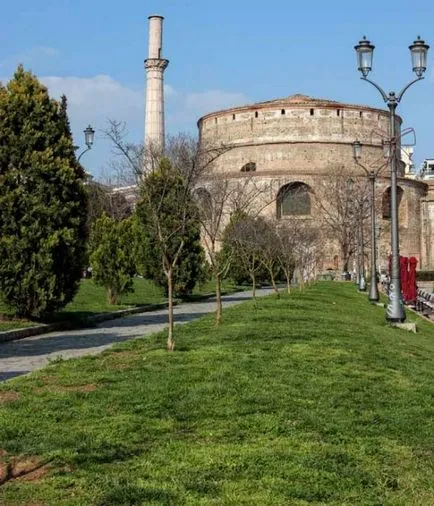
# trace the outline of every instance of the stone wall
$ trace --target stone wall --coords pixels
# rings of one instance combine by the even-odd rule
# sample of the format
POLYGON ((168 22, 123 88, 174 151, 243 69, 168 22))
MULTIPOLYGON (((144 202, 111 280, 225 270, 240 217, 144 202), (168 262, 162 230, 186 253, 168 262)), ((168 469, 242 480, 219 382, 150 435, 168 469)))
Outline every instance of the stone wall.
MULTIPOLYGON (((382 141, 387 138, 389 123, 388 111, 361 106, 343 104, 296 95, 288 98, 209 114, 200 119, 198 123, 201 142, 205 145, 224 145, 231 147, 216 160, 213 170, 233 178, 239 178, 247 176, 241 170, 254 163, 254 177, 268 185, 276 196, 282 186, 293 181, 307 184, 314 191, 319 178, 324 178, 340 168, 353 172, 355 176, 361 177, 367 175, 353 160, 352 144, 357 139, 363 144, 362 159, 367 166, 376 168, 384 164, 382 141)), ((400 247, 402 255, 417 257, 420 267, 425 268, 433 263, 434 248, 430 247, 433 239, 434 209, 434 186, 429 198, 425 198, 427 185, 419 181, 404 178, 404 165, 400 169, 399 187, 404 191, 399 210, 400 222, 400 247), (429 234, 422 240, 422 227, 429 234), (426 217, 421 220, 421 212, 426 217)), ((386 268, 390 245, 390 222, 379 215, 378 222, 381 228, 379 243, 379 265, 386 268)), ((389 185, 388 170, 384 167, 377 182, 377 191, 380 197, 389 185)), ((340 254, 337 245, 330 242, 326 248, 328 257, 325 261, 325 266, 333 266, 335 256, 340 254)), ((276 218, 276 203, 266 207, 263 213, 276 218)), ((400 132, 401 118, 397 117, 397 131, 400 132)))
POLYGON ((427 184, 427 193, 421 200, 421 240, 422 264, 420 268, 424 270, 434 270, 434 180, 424 182, 427 184))

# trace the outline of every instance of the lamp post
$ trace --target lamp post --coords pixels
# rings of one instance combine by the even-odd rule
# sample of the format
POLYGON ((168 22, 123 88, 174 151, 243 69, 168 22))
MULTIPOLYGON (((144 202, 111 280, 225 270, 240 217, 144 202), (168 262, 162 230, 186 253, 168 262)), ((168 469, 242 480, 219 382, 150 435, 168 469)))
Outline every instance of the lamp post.
POLYGON ((361 78, 374 86, 380 93, 390 112, 390 157, 391 183, 391 248, 392 252, 391 265, 391 280, 386 315, 386 319, 392 323, 404 322, 406 317, 402 300, 399 259, 399 232, 397 198, 397 174, 396 109, 407 89, 416 82, 422 79, 426 68, 427 55, 429 47, 420 37, 409 47, 412 59, 412 66, 417 78, 406 85, 397 96, 395 92, 386 93, 378 84, 366 78, 372 69, 373 52, 375 48, 365 37, 355 47, 358 59, 358 70, 363 74, 361 78))
POLYGON ((94 136, 95 132, 93 128, 89 125, 88 126, 84 131, 85 139, 85 143, 87 147, 86 149, 82 151, 82 153, 78 156, 77 161, 78 162, 79 162, 81 158, 85 153, 91 149, 94 142, 94 136))
MULTIPOLYGON (((371 220, 371 270, 370 285, 368 299, 372 302, 378 302, 379 298, 379 294, 377 280, 377 266, 376 227, 375 204, 375 189, 376 179, 379 173, 385 166, 388 162, 380 166, 376 171, 370 170, 361 163, 360 161, 362 154, 362 144, 357 140, 353 142, 353 157, 357 165, 360 166, 368 177, 371 185, 371 204, 370 208, 371 220)), ((386 158, 388 158, 388 145, 383 144, 384 153, 386 158)))
POLYGON ((359 275, 358 290, 362 292, 366 291, 366 278, 365 273, 364 250, 364 242, 363 223, 363 219, 364 203, 362 199, 359 204, 358 234, 358 240, 359 244, 358 253, 359 275))

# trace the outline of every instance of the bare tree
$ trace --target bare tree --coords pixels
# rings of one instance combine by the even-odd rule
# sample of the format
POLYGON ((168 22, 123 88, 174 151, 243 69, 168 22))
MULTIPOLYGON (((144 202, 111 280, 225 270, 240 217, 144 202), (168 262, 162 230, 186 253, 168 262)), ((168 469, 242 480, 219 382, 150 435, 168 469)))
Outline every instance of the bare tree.
POLYGON ((232 254, 224 255, 220 252, 225 228, 228 224, 231 216, 236 213, 249 215, 255 218, 272 200, 266 200, 268 184, 258 182, 255 178, 248 174, 235 178, 229 178, 222 174, 216 174, 213 169, 211 161, 206 170, 201 172, 201 177, 194 192, 199 210, 199 218, 202 229, 202 239, 216 284, 216 325, 220 324, 222 319, 221 281, 228 271, 232 260, 232 254))
POLYGON ((257 276, 258 272, 261 268, 259 243, 260 227, 258 227, 258 218, 244 214, 233 218, 231 224, 227 227, 225 241, 231 249, 230 254, 235 254, 244 268, 247 272, 252 282, 252 290, 253 298, 256 299, 256 294, 257 276))
POLYGON ((318 263, 322 260, 323 250, 323 238, 320 234, 318 224, 311 220, 303 220, 298 225, 296 232, 295 253, 296 265, 300 272, 299 287, 302 291, 306 282, 310 282, 316 280, 316 271, 318 263))
POLYGON ((366 178, 358 176, 342 168, 333 171, 326 177, 320 180, 315 189, 315 200, 319 216, 325 233, 339 243, 343 271, 348 271, 349 260, 354 253, 357 242, 358 223, 365 224, 368 216, 369 191, 366 178))
POLYGON ((279 253, 281 244, 278 236, 275 222, 271 220, 258 220, 257 229, 258 227, 258 245, 260 256, 260 261, 268 273, 274 292, 279 299, 280 294, 276 284, 276 276, 280 268, 279 253))
POLYGON ((287 292, 289 295, 291 292, 291 282, 296 264, 295 254, 296 250, 297 235, 298 227, 300 220, 296 218, 294 219, 289 219, 279 220, 276 224, 276 229, 278 241, 277 260, 286 280, 287 292))

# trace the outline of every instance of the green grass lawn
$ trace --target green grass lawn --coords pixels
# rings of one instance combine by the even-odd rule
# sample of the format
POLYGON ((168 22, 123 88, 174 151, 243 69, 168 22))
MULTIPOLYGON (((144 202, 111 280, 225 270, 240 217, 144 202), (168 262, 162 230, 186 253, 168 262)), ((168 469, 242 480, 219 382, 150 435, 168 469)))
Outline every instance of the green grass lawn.
POLYGON ((2 320, 0 314, 0 332, 3 331, 13 330, 18 329, 30 327, 35 325, 36 324, 32 322, 27 320, 17 319, 10 319, 2 320))
POLYGON ((225 310, 223 326, 215 328, 213 316, 176 328, 177 348, 171 355, 165 351, 165 333, 125 343, 98 356, 56 363, 35 374, 10 381, 0 388, 0 460, 12 462, 10 470, 29 470, 43 466, 26 476, 8 481, 0 489, 0 504, 7 506, 24 505, 117 505, 331 505, 426 506, 434 504, 433 458, 434 428, 434 325, 418 319, 418 335, 386 326, 383 309, 368 304, 366 296, 357 293, 353 284, 323 282, 303 292, 280 298, 269 297, 225 310))

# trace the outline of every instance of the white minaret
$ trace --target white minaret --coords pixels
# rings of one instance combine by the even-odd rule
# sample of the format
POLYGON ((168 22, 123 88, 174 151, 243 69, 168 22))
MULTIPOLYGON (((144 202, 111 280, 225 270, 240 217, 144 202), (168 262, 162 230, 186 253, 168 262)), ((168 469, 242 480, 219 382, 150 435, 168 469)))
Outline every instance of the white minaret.
POLYGON ((169 61, 162 58, 163 17, 158 15, 153 15, 149 17, 149 34, 148 57, 145 61, 145 67, 147 75, 145 112, 145 144, 151 144, 157 147, 164 148, 165 129, 164 126, 164 72, 168 65, 169 61))

